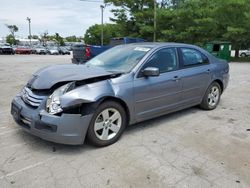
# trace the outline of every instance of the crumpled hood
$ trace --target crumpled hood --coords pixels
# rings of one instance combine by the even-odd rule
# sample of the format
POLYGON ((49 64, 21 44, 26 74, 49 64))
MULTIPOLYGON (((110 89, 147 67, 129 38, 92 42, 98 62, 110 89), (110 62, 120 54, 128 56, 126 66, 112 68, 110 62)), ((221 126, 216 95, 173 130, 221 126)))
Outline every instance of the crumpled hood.
POLYGON ((55 65, 46 67, 41 69, 37 71, 29 81, 27 85, 33 89, 37 89, 40 90, 45 89, 49 89, 54 85, 61 82, 74 81, 79 81, 87 79, 99 77, 104 76, 112 75, 115 73, 108 72, 101 68, 89 67, 85 65, 80 65, 69 64, 65 65, 55 65))

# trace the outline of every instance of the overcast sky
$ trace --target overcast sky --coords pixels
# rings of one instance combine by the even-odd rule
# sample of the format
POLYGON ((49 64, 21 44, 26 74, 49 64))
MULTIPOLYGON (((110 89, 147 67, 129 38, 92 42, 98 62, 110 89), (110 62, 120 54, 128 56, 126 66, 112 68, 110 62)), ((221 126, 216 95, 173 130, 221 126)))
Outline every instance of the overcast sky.
MULTIPOLYGON (((83 36, 87 28, 92 25, 101 22, 101 12, 100 5, 102 4, 102 0, 89 0, 92 1, 100 1, 100 3, 96 2, 86 2, 78 0, 0 0, 0 38, 5 36, 10 33, 4 24, 13 24, 18 26, 19 30, 17 35, 23 37, 28 37, 28 22, 25 17, 31 17, 31 26, 32 34, 39 35, 47 30, 49 34, 53 34, 57 32, 62 36, 71 36, 69 35, 83 36)), ((110 22, 108 18, 114 16, 110 11, 112 6, 107 6, 104 11, 104 23, 110 22)))

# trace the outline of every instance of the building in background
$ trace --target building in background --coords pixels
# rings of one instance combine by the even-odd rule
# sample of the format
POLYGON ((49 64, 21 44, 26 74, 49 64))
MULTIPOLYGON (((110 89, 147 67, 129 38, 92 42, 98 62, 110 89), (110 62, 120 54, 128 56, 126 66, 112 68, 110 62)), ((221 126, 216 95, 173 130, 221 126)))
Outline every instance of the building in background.
POLYGON ((40 44, 40 41, 37 39, 31 39, 31 40, 27 38, 18 38, 17 36, 16 40, 20 41, 18 43, 19 45, 23 45, 27 46, 30 45, 30 41, 31 43, 31 45, 36 45, 40 44))

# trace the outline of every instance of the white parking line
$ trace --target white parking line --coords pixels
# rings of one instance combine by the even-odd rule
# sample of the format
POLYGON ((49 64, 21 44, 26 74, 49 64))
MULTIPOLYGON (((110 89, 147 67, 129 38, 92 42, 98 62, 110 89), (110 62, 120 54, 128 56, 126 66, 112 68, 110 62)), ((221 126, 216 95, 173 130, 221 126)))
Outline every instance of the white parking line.
POLYGON ((0 180, 4 178, 12 176, 22 172, 36 167, 40 165, 44 164, 49 161, 54 159, 55 158, 57 157, 52 157, 50 158, 49 158, 45 160, 32 165, 30 165, 21 169, 20 169, 16 171, 11 172, 5 175, 0 177, 0 180))

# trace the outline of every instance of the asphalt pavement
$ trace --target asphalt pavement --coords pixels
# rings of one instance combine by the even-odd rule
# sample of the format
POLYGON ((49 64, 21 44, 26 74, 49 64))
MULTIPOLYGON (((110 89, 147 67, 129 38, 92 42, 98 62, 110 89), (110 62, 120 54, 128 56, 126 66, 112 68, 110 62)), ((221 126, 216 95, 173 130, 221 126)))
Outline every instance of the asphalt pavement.
POLYGON ((191 187, 250 187, 250 101, 249 97, 250 91, 250 63, 230 63, 230 71, 231 75, 229 86, 222 96, 220 105, 214 111, 204 111, 196 107, 191 108, 134 125, 127 128, 124 134, 118 142, 108 147, 96 148, 88 144, 80 146, 73 146, 61 145, 45 141, 28 134, 18 127, 10 115, 10 104, 12 99, 27 81, 33 72, 42 67, 55 64, 71 63, 71 56, 27 55, 1 55, 0 60, 0 168, 0 187, 61 187, 126 187, 131 188, 136 187, 191 187))

